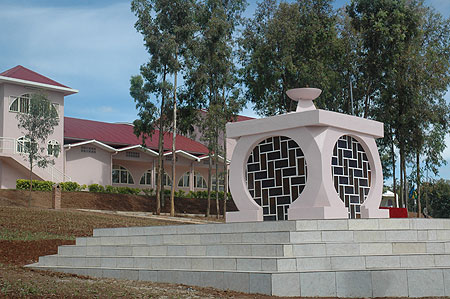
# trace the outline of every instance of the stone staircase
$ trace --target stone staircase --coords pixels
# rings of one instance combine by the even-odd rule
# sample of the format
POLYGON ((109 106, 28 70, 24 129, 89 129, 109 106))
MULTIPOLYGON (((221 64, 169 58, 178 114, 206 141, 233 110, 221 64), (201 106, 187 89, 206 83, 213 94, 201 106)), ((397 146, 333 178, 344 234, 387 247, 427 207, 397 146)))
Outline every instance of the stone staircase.
POLYGON ((75 246, 59 246, 58 254, 41 257, 38 263, 28 266, 39 269, 45 269, 92 276, 185 284, 280 296, 369 297, 400 296, 418 297, 427 296, 450 296, 450 219, 351 219, 347 220, 313 220, 192 225, 103 229, 95 229, 92 238, 77 238, 75 246))

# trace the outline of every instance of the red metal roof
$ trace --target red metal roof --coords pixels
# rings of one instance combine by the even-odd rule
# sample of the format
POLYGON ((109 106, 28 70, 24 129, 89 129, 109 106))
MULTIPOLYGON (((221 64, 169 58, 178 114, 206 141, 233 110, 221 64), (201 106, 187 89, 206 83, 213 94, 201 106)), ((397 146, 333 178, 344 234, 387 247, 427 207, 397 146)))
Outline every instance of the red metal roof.
POLYGON ((67 88, 70 88, 51 79, 35 72, 20 65, 17 66, 1 73, 0 72, 0 76, 2 76, 17 79, 40 83, 56 86, 67 88))
POLYGON ((238 115, 236 118, 236 122, 244 121, 254 119, 256 118, 246 116, 238 115))
MULTIPOLYGON (((68 117, 64 117, 64 139, 91 140, 96 140, 112 146, 117 145, 138 145, 142 144, 142 139, 136 137, 133 132, 133 126, 129 124, 119 124, 102 122, 68 117)), ((201 154, 208 153, 208 149, 202 144, 181 135, 176 135, 176 150, 183 150, 190 153, 201 154)), ((146 146, 151 149, 156 150, 158 149, 158 143, 159 131, 156 129, 151 139, 149 138, 146 139, 146 146)), ((164 150, 171 150, 172 144, 172 134, 167 132, 164 136, 164 150)))

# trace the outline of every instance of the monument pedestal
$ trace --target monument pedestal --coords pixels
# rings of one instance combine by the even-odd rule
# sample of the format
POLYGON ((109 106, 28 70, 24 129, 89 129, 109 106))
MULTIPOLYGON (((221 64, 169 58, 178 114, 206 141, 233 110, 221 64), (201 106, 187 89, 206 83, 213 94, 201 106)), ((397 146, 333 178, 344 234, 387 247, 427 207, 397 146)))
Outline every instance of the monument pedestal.
POLYGON ((344 219, 340 220, 312 220, 257 222, 218 224, 95 229, 93 237, 77 238, 76 245, 60 246, 56 255, 40 257, 38 262, 27 267, 98 277, 172 283, 281 296, 326 297, 401 297, 450 296, 450 219, 344 219))

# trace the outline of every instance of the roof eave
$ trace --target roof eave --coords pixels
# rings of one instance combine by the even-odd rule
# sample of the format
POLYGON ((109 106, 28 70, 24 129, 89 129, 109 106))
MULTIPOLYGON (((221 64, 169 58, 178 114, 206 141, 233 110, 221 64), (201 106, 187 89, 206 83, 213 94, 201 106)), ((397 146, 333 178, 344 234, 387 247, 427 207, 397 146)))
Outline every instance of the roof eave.
POLYGON ((53 85, 42 83, 32 81, 13 78, 8 77, 4 76, 0 76, 0 83, 6 82, 7 83, 19 84, 34 87, 51 90, 53 91, 62 92, 65 96, 74 94, 79 92, 78 90, 66 87, 64 87, 53 85))
POLYGON ((115 148, 108 146, 108 145, 96 140, 87 140, 89 141, 85 141, 77 143, 64 145, 64 148, 72 149, 70 148, 89 144, 94 144, 99 147, 109 152, 118 152, 115 148))
POLYGON ((119 152, 135 149, 137 149, 152 156, 156 156, 160 155, 156 152, 148 148, 144 147, 141 145, 132 145, 134 146, 130 146, 116 150, 119 152))

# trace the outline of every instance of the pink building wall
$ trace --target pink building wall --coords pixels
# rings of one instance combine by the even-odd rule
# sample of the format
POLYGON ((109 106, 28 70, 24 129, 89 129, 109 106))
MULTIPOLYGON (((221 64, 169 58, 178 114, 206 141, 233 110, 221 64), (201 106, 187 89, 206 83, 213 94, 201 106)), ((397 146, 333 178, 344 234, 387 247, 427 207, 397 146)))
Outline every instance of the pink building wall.
MULTIPOLYGON (((16 139, 24 135, 22 131, 17 126, 18 122, 16 117, 18 112, 10 112, 9 107, 13 100, 13 97, 25 94, 31 94, 37 92, 37 90, 32 88, 13 84, 3 83, 2 85, 2 108, 0 113, 2 114, 1 119, 0 136, 12 138, 16 139)), ((64 112, 64 97, 62 93, 50 91, 42 91, 47 96, 51 103, 58 104, 58 114, 60 118, 59 124, 54 129, 54 133, 50 135, 47 141, 52 140, 58 141, 62 148, 63 144, 64 112)), ((54 167, 63 173, 63 153, 61 153, 57 158, 53 158, 55 163, 54 167)), ((48 148, 46 143, 41 146, 48 148)))
MULTIPOLYGON (((17 179, 29 178, 29 174, 28 169, 26 169, 10 159, 2 159, 0 162, 0 188, 13 189, 16 187, 16 183, 17 179)), ((38 179, 34 174, 32 179, 38 179)))
POLYGON ((96 183, 102 185, 111 185, 111 153, 95 145, 90 144, 87 146, 96 148, 96 153, 91 153, 81 152, 81 146, 74 147, 69 149, 65 149, 66 161, 66 173, 73 181, 82 185, 85 184, 87 185, 96 183))

